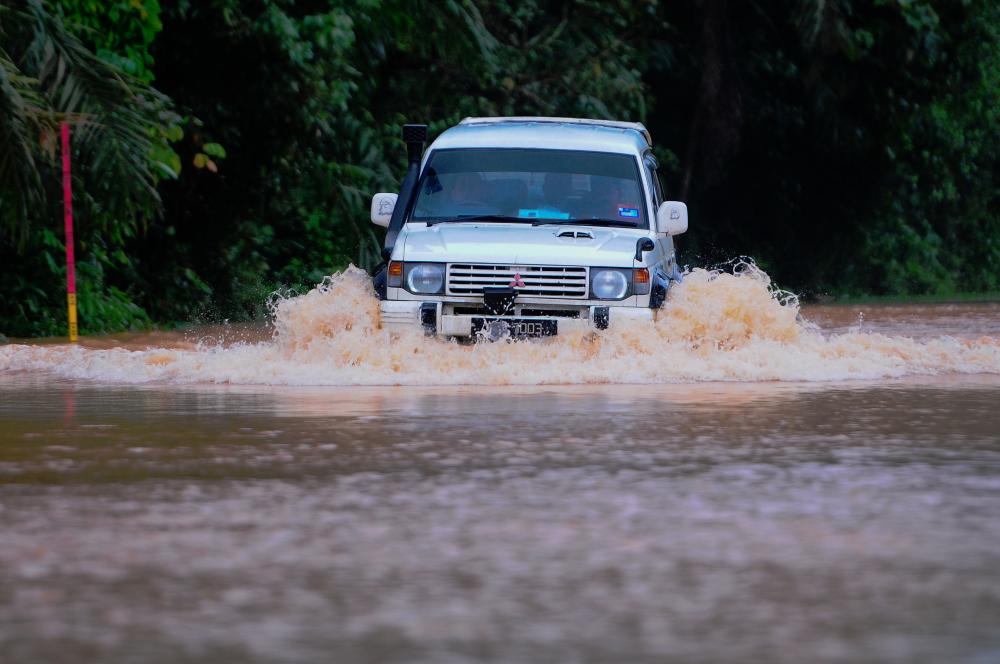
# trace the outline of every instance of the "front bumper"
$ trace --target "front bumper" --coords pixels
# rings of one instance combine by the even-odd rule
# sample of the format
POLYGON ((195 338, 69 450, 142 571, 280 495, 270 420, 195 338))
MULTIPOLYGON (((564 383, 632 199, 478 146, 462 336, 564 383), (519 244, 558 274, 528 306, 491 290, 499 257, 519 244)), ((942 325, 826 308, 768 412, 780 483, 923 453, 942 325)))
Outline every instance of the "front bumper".
MULTIPOLYGON (((440 302, 398 301, 382 300, 380 306, 382 328, 398 332, 407 330, 422 331, 443 336, 467 337, 472 336, 473 318, 483 318, 485 314, 463 314, 445 313, 445 305, 440 302)), ((644 307, 614 306, 589 306, 581 308, 579 317, 549 316, 485 316, 491 319, 546 320, 558 321, 558 334, 608 328, 613 329, 616 323, 625 320, 653 320, 654 310, 644 307)))

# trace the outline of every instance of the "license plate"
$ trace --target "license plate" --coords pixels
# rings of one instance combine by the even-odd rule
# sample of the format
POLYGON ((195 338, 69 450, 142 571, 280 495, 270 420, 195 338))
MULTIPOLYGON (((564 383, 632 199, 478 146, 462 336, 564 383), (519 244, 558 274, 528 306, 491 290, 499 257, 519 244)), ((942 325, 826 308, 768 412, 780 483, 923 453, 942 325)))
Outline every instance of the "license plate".
POLYGON ((515 339, 553 336, 558 333, 558 320, 509 319, 487 318, 472 318, 472 334, 477 335, 483 331, 488 339, 494 340, 502 338, 517 338, 515 339))

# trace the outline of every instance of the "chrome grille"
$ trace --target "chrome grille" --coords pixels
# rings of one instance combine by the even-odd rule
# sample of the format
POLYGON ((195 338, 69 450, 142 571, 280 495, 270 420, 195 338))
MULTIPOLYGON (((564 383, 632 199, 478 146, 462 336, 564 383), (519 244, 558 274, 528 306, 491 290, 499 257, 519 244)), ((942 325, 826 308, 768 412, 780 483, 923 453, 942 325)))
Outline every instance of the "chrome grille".
POLYGON ((455 295, 481 295, 484 287, 510 286, 516 275, 520 275, 525 287, 516 287, 518 294, 526 296, 585 299, 588 295, 588 267, 582 267, 494 265, 470 264, 448 264, 448 293, 455 295))

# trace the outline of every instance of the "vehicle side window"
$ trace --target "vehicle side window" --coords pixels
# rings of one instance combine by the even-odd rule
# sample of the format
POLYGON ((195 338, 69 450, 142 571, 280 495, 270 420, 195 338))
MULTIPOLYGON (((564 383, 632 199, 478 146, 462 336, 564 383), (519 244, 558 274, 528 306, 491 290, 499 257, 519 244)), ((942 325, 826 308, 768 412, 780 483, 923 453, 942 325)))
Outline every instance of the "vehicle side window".
POLYGON ((651 154, 647 154, 643 160, 653 187, 654 197, 656 209, 664 201, 664 197, 660 182, 657 173, 658 163, 651 154))

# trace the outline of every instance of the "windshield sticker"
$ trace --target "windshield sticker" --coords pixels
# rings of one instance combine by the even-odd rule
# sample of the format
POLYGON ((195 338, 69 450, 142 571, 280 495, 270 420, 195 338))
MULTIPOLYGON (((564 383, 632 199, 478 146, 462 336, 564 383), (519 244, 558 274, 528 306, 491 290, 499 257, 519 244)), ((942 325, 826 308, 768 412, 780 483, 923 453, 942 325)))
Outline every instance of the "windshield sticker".
POLYGON ((561 220, 570 219, 570 213, 558 212, 553 210, 537 209, 519 209, 518 213, 518 217, 523 218, 532 218, 559 219, 561 220))
POLYGON ((627 206, 623 205, 618 205, 618 216, 626 218, 639 218, 639 209, 636 207, 627 206))

